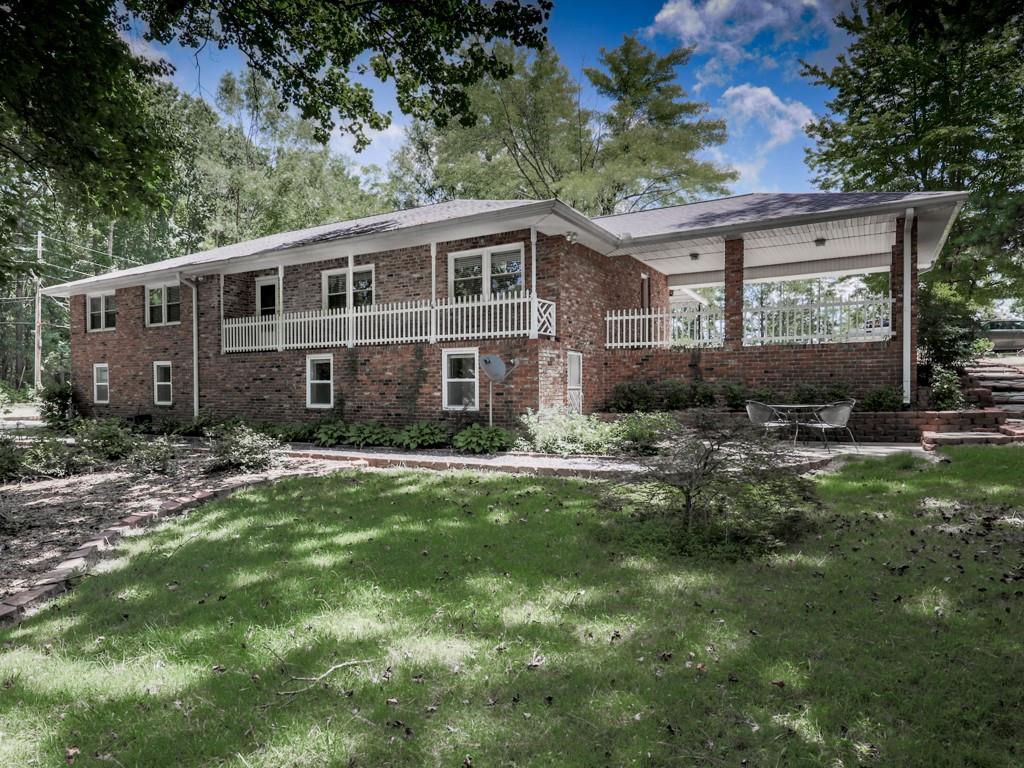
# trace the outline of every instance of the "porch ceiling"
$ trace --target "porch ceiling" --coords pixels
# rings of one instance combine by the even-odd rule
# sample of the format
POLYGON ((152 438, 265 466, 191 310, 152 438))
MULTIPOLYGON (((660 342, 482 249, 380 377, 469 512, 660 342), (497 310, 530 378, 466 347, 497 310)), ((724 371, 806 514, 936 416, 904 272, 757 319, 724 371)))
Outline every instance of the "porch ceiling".
MULTIPOLYGON (((639 238, 634 242, 624 241, 612 255, 629 255, 668 276, 670 285, 697 287, 721 284, 724 279, 724 243, 727 236, 744 239, 745 280, 762 281, 803 277, 831 277, 888 271, 896 232, 896 221, 903 211, 888 211, 846 218, 840 217, 823 220, 716 235, 649 239, 639 238)), ((954 205, 921 209, 916 212, 918 224, 918 264, 922 271, 930 267, 944 240, 956 211, 954 205)))

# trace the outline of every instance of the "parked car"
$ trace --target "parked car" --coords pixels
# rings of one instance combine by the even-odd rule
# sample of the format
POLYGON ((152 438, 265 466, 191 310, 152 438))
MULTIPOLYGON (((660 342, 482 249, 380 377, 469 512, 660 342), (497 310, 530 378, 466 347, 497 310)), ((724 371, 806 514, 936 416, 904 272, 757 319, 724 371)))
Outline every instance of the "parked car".
POLYGON ((996 319, 985 322, 985 336, 994 343, 994 351, 1011 352, 1024 351, 1024 319, 996 319))

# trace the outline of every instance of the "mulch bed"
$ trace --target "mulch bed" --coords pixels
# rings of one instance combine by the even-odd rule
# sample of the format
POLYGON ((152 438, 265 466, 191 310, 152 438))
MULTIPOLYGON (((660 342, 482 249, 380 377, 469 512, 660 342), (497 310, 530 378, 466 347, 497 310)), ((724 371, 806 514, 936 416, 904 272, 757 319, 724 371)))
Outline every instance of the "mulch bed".
POLYGON ((42 574, 52 569, 79 543, 108 528, 127 515, 157 511, 164 502, 205 491, 216 492, 242 483, 266 481, 293 475, 320 475, 341 469, 337 463, 285 458, 272 469, 256 473, 209 471, 211 460, 207 454, 186 453, 177 462, 177 471, 170 475, 148 474, 114 465, 105 470, 58 479, 47 479, 0 485, 0 599, 24 589, 42 574))

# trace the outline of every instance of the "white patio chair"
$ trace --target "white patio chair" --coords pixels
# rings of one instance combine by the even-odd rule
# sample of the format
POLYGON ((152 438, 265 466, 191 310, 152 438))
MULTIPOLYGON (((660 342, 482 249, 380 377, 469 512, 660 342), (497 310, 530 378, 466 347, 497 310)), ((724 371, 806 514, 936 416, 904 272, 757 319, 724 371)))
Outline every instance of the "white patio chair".
POLYGON ((746 401, 746 411, 751 422, 754 426, 763 427, 766 433, 774 429, 787 429, 794 426, 793 422, 787 419, 774 408, 769 405, 756 401, 746 401))
POLYGON ((815 420, 811 421, 798 423, 797 430, 801 427, 820 432, 827 451, 831 452, 827 435, 829 430, 841 431, 845 430, 849 435, 856 451, 860 452, 859 446, 848 424, 856 400, 845 400, 831 403, 814 411, 815 420))

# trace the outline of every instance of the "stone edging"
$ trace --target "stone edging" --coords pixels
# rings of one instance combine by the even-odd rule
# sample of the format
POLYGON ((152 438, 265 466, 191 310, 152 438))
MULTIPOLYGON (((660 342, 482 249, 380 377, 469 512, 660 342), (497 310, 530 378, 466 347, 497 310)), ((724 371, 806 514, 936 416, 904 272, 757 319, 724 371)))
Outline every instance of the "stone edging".
POLYGON ((122 518, 116 523, 85 541, 78 544, 77 548, 65 555, 63 560, 54 568, 34 580, 31 586, 0 599, 0 627, 18 623, 24 618, 29 610, 37 607, 44 602, 69 590, 98 560, 102 551, 109 549, 124 535, 129 531, 149 525, 161 519, 174 516, 186 510, 212 500, 225 497, 237 491, 273 481, 268 480, 247 480, 231 483, 215 490, 206 490, 162 502, 157 510, 137 512, 122 518))

